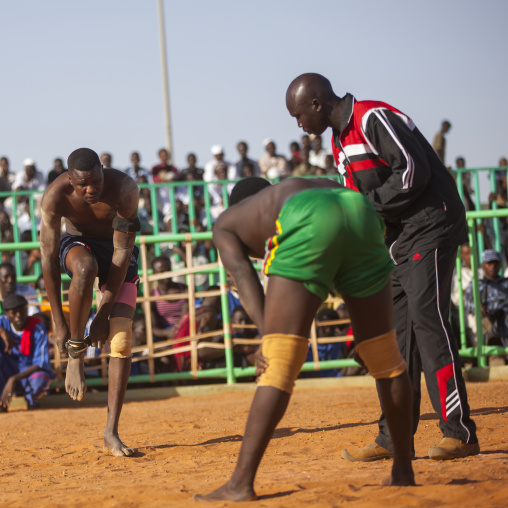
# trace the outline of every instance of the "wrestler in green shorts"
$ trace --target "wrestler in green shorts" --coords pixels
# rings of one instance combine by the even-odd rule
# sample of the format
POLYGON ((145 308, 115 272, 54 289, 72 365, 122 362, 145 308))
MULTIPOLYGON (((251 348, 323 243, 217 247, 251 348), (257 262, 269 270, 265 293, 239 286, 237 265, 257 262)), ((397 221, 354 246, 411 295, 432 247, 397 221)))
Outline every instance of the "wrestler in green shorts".
POLYGON ((377 293, 386 285, 393 264, 384 242, 384 223, 369 201, 361 194, 345 188, 305 190, 290 197, 283 205, 276 223, 277 234, 267 240, 264 273, 268 275, 277 275, 288 279, 302 281, 308 290, 323 300, 327 298, 332 285, 339 294, 355 297, 364 297, 377 293))

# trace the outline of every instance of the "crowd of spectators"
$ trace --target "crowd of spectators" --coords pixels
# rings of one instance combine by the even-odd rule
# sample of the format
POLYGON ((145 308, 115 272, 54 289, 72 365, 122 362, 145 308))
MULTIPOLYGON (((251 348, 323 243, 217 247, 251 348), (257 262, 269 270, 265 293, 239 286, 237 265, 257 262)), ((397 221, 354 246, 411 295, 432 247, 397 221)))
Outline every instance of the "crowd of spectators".
MULTIPOLYGON (((236 146, 238 154, 234 162, 228 159, 221 145, 212 145, 210 159, 201 168, 194 153, 187 154, 185 167, 179 169, 171 163, 171 154, 164 148, 158 151, 158 162, 149 168, 143 166, 139 152, 131 152, 129 167, 121 169, 140 184, 139 216, 143 234, 153 234, 156 220, 159 232, 207 231, 225 208, 224 198, 234 185, 229 181, 251 176, 260 176, 276 180, 292 176, 338 175, 332 152, 323 148, 322 137, 303 135, 300 140, 291 142, 287 156, 279 152, 273 139, 263 140, 264 154, 256 160, 250 157, 248 143, 240 140, 236 146), (176 185, 171 192, 166 185, 157 186, 155 211, 149 184, 162 184, 166 182, 195 182, 191 185, 176 185), (188 213, 191 200, 193 213, 188 213)), ((1 314, 8 330, 0 328, 4 351, 0 353, 0 360, 14 347, 18 356, 18 371, 9 363, 0 384, 7 387, 0 408, 5 407, 13 382, 5 373, 15 377, 18 389, 28 394, 29 407, 37 407, 36 398, 47 389, 47 381, 55 375, 47 368, 45 356, 23 373, 28 360, 19 354, 19 341, 26 326, 51 331, 50 308, 44 301, 44 283, 42 276, 33 284, 18 284, 13 252, 3 251, 0 267, 0 296, 4 303, 9 295, 18 295, 27 302, 26 311, 16 309, 18 329, 12 324, 15 312, 1 314)), ((153 274, 167 274, 152 284, 149 292, 155 299, 151 305, 151 329, 154 342, 184 340, 172 347, 188 346, 190 327, 186 276, 172 277, 171 272, 185 267, 185 246, 177 242, 160 243, 157 255, 152 248, 149 261, 153 274)), ((482 321, 487 342, 491 344, 508 345, 508 280, 498 274, 502 268, 508 270, 508 221, 501 219, 484 219, 478 226, 486 248, 480 273, 482 321)), ((195 311, 196 333, 216 332, 206 338, 208 346, 198 348, 198 368, 224 367, 223 334, 222 329, 223 319, 219 296, 198 298, 195 311)), ((12 243, 16 236, 22 241, 32 241, 39 230, 38 206, 31 207, 28 193, 17 197, 0 196, 0 243, 12 243)), ((0 157, 0 191, 40 191, 38 199, 46 187, 67 170, 62 158, 56 158, 50 171, 44 176, 33 159, 24 159, 24 169, 14 174, 10 169, 8 157, 0 157)), ((234 339, 248 339, 234 348, 234 365, 245 367, 254 364, 255 346, 247 344, 249 339, 260 338, 240 302, 234 288, 229 284, 228 299, 234 339)), ((472 291, 471 251, 467 245, 461 248, 462 270, 462 286, 465 299, 468 345, 476 345, 476 324, 472 291)), ((324 306, 317 316, 317 321, 327 323, 317 327, 317 337, 335 337, 351 335, 352 331, 347 323, 347 311, 343 305, 335 309, 324 306), (328 324, 339 319, 347 324, 328 324)), ((508 207, 506 171, 508 162, 503 156, 499 161, 499 171, 495 172, 496 192, 489 194, 489 207, 496 209, 508 207)), ((317 354, 320 361, 341 358, 355 358, 352 339, 318 345, 317 354)), ((190 370, 190 352, 184 351, 173 356, 157 358, 156 372, 190 370)), ((212 240, 192 242, 193 265, 205 265, 214 259, 212 240)), ((147 320, 140 307, 134 318, 133 331, 133 346, 147 345, 147 320)), ((40 249, 21 252, 22 268, 17 275, 34 275, 40 258, 40 249)), ((464 202, 467 210, 475 209, 477 200, 471 181, 471 173, 465 172, 461 177, 464 202)), ((443 121, 440 131, 435 136, 433 145, 441 159, 445 161, 446 135, 452 126, 449 121, 443 121)), ((215 288, 213 278, 206 274, 195 274, 195 289, 202 291, 215 288)), ((335 376, 362 374, 362 367, 326 370, 315 375, 335 376)), ((458 290, 455 276, 452 298, 452 318, 458 327, 458 290)), ((149 373, 147 362, 137 358, 132 367, 132 375, 149 373)), ((90 347, 86 357, 89 366, 100 366, 97 357, 101 352, 90 347)), ((105 152, 99 156, 104 168, 115 168, 112 154, 105 152)), ((459 156, 455 162, 457 169, 466 168, 465 158, 459 156)), ((88 368, 87 376, 100 376, 100 370, 88 368)), ((135 353, 135 357, 142 357, 148 353, 144 351, 135 353)), ((309 362, 315 353, 309 348, 309 362)))

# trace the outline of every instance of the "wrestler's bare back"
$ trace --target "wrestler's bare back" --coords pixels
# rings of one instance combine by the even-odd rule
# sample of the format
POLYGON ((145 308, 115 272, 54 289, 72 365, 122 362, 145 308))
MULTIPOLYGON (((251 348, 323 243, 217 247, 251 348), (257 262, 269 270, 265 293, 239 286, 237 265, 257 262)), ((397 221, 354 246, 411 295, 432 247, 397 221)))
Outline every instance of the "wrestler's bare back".
POLYGON ((317 179, 290 178, 277 184, 269 186, 256 194, 243 200, 224 212, 217 221, 215 227, 222 228, 234 234, 247 247, 250 256, 261 259, 264 257, 265 241, 275 234, 275 222, 284 203, 293 195, 305 190, 317 188, 331 188, 342 187, 336 181, 324 178, 317 179))
POLYGON ((97 203, 89 203, 77 194, 71 184, 67 173, 60 175, 47 189, 42 202, 42 214, 57 215, 66 219, 66 231, 73 235, 106 239, 112 238, 113 234, 112 221, 122 207, 122 199, 128 198, 131 191, 137 189, 133 180, 120 171, 112 169, 103 169, 104 181, 104 188, 97 203))

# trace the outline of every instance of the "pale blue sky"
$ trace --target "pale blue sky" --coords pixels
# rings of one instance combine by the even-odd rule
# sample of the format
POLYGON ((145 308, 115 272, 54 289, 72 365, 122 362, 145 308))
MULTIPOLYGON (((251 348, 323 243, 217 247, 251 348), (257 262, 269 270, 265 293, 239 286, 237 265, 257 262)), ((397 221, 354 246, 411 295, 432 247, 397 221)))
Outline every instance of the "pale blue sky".
MULTIPOLYGON (((268 137, 275 140, 281 153, 287 156, 289 142, 300 138, 301 132, 285 108, 285 90, 292 79, 303 72, 319 72, 330 79, 338 96, 350 91, 359 99, 385 100, 409 115, 430 140, 445 117, 454 125, 448 136, 447 163, 452 165, 459 154, 464 156, 469 167, 496 166, 500 156, 508 156, 507 57, 508 2, 504 0, 414 0, 333 0, 179 1, 164 0, 175 164, 183 168, 187 152, 194 151, 201 166, 211 158, 210 145, 223 144, 227 160, 237 160, 236 141, 245 138, 255 159, 263 154, 262 140, 268 137)), ((35 158, 41 171, 48 172, 54 157, 66 158, 73 149, 83 146, 113 153, 113 167, 126 168, 131 150, 140 151, 143 165, 150 167, 157 162, 157 150, 164 145, 164 130, 157 0, 54 0, 50 1, 20 0, 0 3, 0 154, 10 157, 12 171, 20 170, 25 157, 35 158)), ((329 147, 330 132, 325 133, 325 147, 329 147)))

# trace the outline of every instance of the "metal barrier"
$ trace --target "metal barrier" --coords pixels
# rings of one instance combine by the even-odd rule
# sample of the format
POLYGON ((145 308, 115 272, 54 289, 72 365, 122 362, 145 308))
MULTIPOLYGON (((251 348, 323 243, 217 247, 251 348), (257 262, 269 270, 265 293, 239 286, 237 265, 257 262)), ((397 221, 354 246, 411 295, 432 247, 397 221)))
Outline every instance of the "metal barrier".
MULTIPOLYGON (((219 260, 211 259, 209 265, 194 267, 192 259, 192 244, 197 241, 212 240, 211 231, 201 232, 196 231, 196 211, 193 198, 188 200, 189 233, 161 233, 159 226, 158 209, 158 190, 167 187, 171 212, 171 226, 174 232, 178 227, 175 193, 178 187, 186 187, 188 193, 193 195, 196 186, 202 186, 208 227, 212 224, 211 205, 208 184, 193 181, 158 184, 140 184, 140 188, 149 188, 152 208, 153 235, 139 235, 136 241, 140 248, 142 295, 136 300, 146 316, 147 341, 145 345, 133 348, 133 354, 148 353, 144 356, 134 356, 133 362, 148 361, 149 374, 130 377, 129 383, 137 383, 218 378, 234 384, 238 379, 255 376, 255 367, 235 367, 233 352, 235 346, 245 344, 257 345, 261 340, 232 338, 232 326, 229 320, 226 273, 219 260), (154 343, 151 322, 151 304, 158 299, 175 299, 186 298, 189 302, 189 336, 154 343), (186 269, 155 275, 149 270, 147 247, 154 244, 156 256, 160 254, 160 245, 164 242, 185 242, 186 269), (195 330, 195 319, 196 299, 220 294, 223 319, 223 328, 199 335, 195 330), (164 277, 173 277, 185 274, 187 278, 188 293, 155 297, 150 295, 150 283, 164 277), (155 373, 155 359, 185 352, 190 353, 190 371, 155 373), (213 348, 224 350, 225 367, 202 370, 199 366, 198 353, 201 348, 213 348), (219 279, 219 290, 198 292, 194 289, 194 277, 195 273, 208 273, 212 280, 219 279), (223 343, 208 342, 209 337, 223 335, 223 343)), ((482 331, 477 269, 478 265, 477 249, 483 250, 483 237, 476 231, 475 224, 488 217, 508 217, 508 210, 467 211, 467 217, 472 254, 473 284, 478 341, 475 347, 467 346, 466 331, 459 256, 457 262, 458 287, 460 298, 459 314, 460 328, 460 355, 464 358, 476 358, 479 366, 485 366, 489 355, 508 354, 508 348, 485 346, 482 331)), ((316 327, 331 324, 340 324, 344 321, 313 323, 310 336, 311 361, 304 364, 301 372, 315 372, 321 370, 358 366, 353 359, 318 360, 317 344, 351 341, 353 336, 329 337, 317 337, 316 327)), ((15 242, 8 244, 0 244, 0 252, 15 250, 17 274, 21 273, 21 251, 40 248, 38 241, 20 242, 16 213, 13 224, 15 242)), ((22 192, 0 193, 0 198, 12 196, 15 204, 19 196, 27 196, 32 220, 32 239, 37 238, 37 227, 35 219, 36 201, 41 191, 23 191, 22 192)), ((478 171, 490 170, 491 188, 495 189, 494 172, 500 168, 481 168, 480 170, 466 169, 456 171, 460 194, 463 198, 462 173, 474 170, 476 203, 479 207, 479 188, 478 171)), ((107 355, 104 350, 99 357, 101 376, 97 378, 87 378, 87 385, 107 385, 107 355)), ((62 369, 66 361, 56 353, 53 360, 60 379, 57 383, 63 387, 62 369)), ((228 201, 227 186, 231 181, 211 182, 222 186, 222 199, 226 208, 228 201)), ((34 275, 17 277, 21 282, 34 282, 38 276, 37 271, 34 275)), ((340 300, 335 297, 326 301, 336 307, 340 300)), ((95 305, 100 303, 100 290, 95 292, 95 305)), ((495 236, 499 242, 499 224, 495 236)), ((61 280, 70 280, 64 273, 61 280)), ((91 365, 87 370, 98 369, 91 365)))

